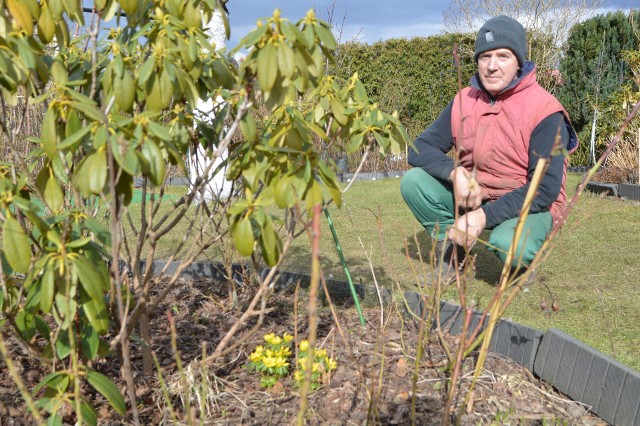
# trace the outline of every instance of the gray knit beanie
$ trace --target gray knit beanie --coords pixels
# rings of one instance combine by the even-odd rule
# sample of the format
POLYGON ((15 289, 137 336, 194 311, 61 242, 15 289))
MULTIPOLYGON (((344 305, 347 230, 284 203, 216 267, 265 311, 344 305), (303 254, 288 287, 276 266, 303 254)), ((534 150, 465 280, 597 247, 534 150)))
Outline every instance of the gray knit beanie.
POLYGON ((488 20, 479 30, 475 44, 475 61, 477 62, 480 54, 487 51, 502 48, 507 48, 514 52, 520 66, 524 64, 527 54, 527 46, 526 33, 524 27, 517 21, 507 16, 501 15, 488 20))

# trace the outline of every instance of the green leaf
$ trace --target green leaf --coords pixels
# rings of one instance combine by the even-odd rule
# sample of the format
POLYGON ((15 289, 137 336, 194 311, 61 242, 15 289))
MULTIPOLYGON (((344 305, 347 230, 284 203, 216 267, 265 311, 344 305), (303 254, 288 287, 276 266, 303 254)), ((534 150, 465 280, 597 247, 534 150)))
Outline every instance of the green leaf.
POLYGON ((254 245, 254 239, 252 227, 251 222, 249 217, 242 217, 235 225, 233 231, 233 236, 234 242, 239 253, 243 256, 248 256, 253 253, 254 245))
POLYGON ((62 208, 64 201, 64 193, 62 189, 54 175, 51 162, 41 170, 36 179, 36 185, 38 190, 42 192, 46 205, 50 208, 52 212, 58 212, 62 208))
POLYGON ((118 9, 118 4, 116 0, 107 0, 107 2, 105 6, 105 9, 102 15, 102 19, 106 22, 110 21, 115 15, 118 9))
POLYGON ((144 86, 153 74, 155 69, 155 58, 151 55, 144 63, 140 68, 140 71, 138 75, 138 83, 140 86, 144 86))
POLYGON ((173 137, 172 137, 168 128, 154 121, 150 121, 148 124, 148 129, 151 134, 155 136, 164 141, 168 141, 169 142, 173 141, 173 137))
POLYGON ((286 42, 279 45, 277 51, 278 67, 282 75, 288 78, 292 77, 295 71, 295 56, 293 51, 286 42))
POLYGON ((66 328, 62 329, 55 342, 55 348, 57 357, 62 360, 68 357, 71 352, 71 346, 69 340, 69 334, 68 324, 65 324, 66 328))
POLYGON ((322 191, 320 186, 316 180, 312 180, 310 185, 305 194, 305 200, 307 209, 311 210, 315 205, 322 204, 323 200, 322 191))
POLYGON ((78 238, 67 243, 65 247, 70 248, 76 249, 84 246, 92 241, 92 237, 85 237, 81 238, 78 238))
POLYGON ((324 117, 325 111, 321 104, 322 103, 317 103, 314 108, 313 115, 313 117, 314 121, 319 122, 324 117))
POLYGON ((116 102, 121 109, 121 110, 126 112, 130 111, 135 100, 136 90, 135 81, 132 75, 128 70, 124 70, 121 77, 115 77, 113 83, 113 91, 116 102))
POLYGON ((41 316, 38 315, 34 317, 36 325, 36 329, 40 334, 42 336, 49 341, 50 337, 51 329, 47 323, 41 316))
POLYGON ((34 284, 29 283, 26 287, 28 287, 28 290, 24 304, 23 309, 29 312, 30 315, 34 315, 32 313, 36 311, 40 303, 41 291, 41 282, 38 281, 34 284))
POLYGON ((172 72, 173 64, 164 69, 160 76, 160 91, 161 99, 163 107, 168 106, 171 101, 174 91, 174 80, 172 76, 172 72))
POLYGON ((56 27, 55 22, 49 9, 47 3, 43 2, 40 15, 37 26, 38 31, 38 35, 43 44, 48 44, 53 38, 55 34, 56 27))
POLYGON ((117 138, 111 138, 111 145, 113 154, 116 161, 129 175, 134 176, 138 174, 140 170, 140 160, 133 145, 125 141, 121 141, 117 138))
POLYGON ((268 217, 261 231, 260 240, 263 257, 268 266, 272 266, 276 265, 280 257, 280 241, 274 229, 270 219, 268 217))
POLYGON ((381 154, 385 154, 387 147, 388 149, 389 143, 390 143, 388 138, 381 134, 377 132, 373 132, 374 137, 380 147, 381 154))
POLYGON ((66 46, 69 44, 69 30, 65 20, 63 19, 58 19, 56 29, 56 39, 59 45, 66 46))
POLYGON ((284 176, 277 182, 274 194, 275 198, 276 205, 281 209, 293 206, 295 202, 293 187, 291 183, 291 177, 287 176, 284 176))
POLYGON ((315 133, 322 139, 327 139, 327 136, 323 129, 316 124, 312 122, 308 121, 304 121, 303 124, 315 133))
POLYGON ((50 208, 54 212, 59 212, 63 206, 64 200, 64 193, 61 187, 58 182, 53 175, 52 170, 43 193, 45 201, 50 208))
POLYGON ((72 259, 72 263, 74 266, 80 280, 81 285, 92 300, 98 300, 103 301, 104 293, 109 289, 108 278, 103 276, 98 269, 84 257, 79 256, 72 259))
POLYGON ((357 133, 353 135, 347 145, 347 154, 351 154, 358 150, 362 145, 366 136, 366 132, 361 132, 363 133, 357 133))
POLYGON ((31 260, 30 239, 14 216, 7 216, 3 225, 3 238, 4 252, 8 262, 15 272, 24 273, 28 271, 31 260))
MULTIPOLYGON (((79 111, 86 116, 86 117, 98 122, 103 122, 105 118, 102 112, 97 109, 92 102, 70 102, 69 105, 73 108, 79 111)), ((68 90, 67 93, 72 93, 76 96, 81 95, 73 90, 68 90)))
POLYGON ((106 307, 104 300, 100 299, 90 299, 82 304, 82 308, 89 322, 95 329, 97 333, 102 334, 107 333, 109 326, 109 313, 106 307))
MULTIPOLYGON (((84 138, 91 130, 91 126, 84 126, 71 133, 67 133, 67 137, 60 143, 58 147, 60 150, 64 150, 68 149, 75 150, 80 144, 84 138)), ((67 129, 69 129, 69 121, 67 124, 67 129)))
POLYGON ((66 67, 63 64, 60 59, 56 59, 51 63, 50 73, 55 83, 61 84, 66 83, 69 79, 66 67))
POLYGON ((32 392, 33 395, 37 394, 43 387, 48 385, 48 383, 55 379, 57 379, 61 377, 66 375, 66 373, 62 372, 54 372, 46 375, 35 387, 32 392))
POLYGON ((97 426, 97 415, 95 411, 86 401, 82 400, 80 403, 80 408, 82 416, 82 420, 89 426, 97 426))
POLYGON ((111 246, 111 235, 108 227, 94 218, 89 216, 85 218, 85 225, 92 233, 99 242, 106 246, 111 246))
POLYGON ((33 19, 28 7, 24 1, 18 0, 5 0, 5 3, 10 13, 19 25, 29 36, 33 35, 33 19))
POLYGON ((83 329, 80 337, 82 350, 85 357, 90 360, 94 360, 98 352, 99 346, 99 337, 95 329, 91 326, 86 325, 83 329))
POLYGON ((122 173, 116 184, 116 192, 119 198, 121 196, 123 197, 122 202, 124 206, 129 205, 133 197, 133 177, 127 173, 122 173))
POLYGON ((89 156, 84 167, 85 171, 85 178, 87 178, 87 188, 89 193, 97 194, 101 193, 106 183, 108 170, 107 169, 107 165, 106 152, 102 150, 98 150, 89 156))
POLYGON ((115 384, 104 375, 95 371, 88 371, 86 375, 87 382, 109 401, 111 405, 119 414, 124 415, 126 411, 126 407, 124 399, 115 384))
POLYGON ((26 340, 30 340, 35 334, 36 330, 36 324, 33 315, 25 310, 20 310, 15 318, 15 323, 16 327, 20 333, 26 340))
POLYGON ((265 34, 268 28, 268 25, 262 25, 256 29, 251 32, 240 41, 239 47, 249 48, 256 44, 265 34))
POLYGON ((53 271, 51 268, 47 267, 44 271, 41 281, 40 309, 46 314, 50 312, 53 303, 55 288, 55 276, 53 271))
POLYGON ((146 140, 142 146, 141 153, 146 162, 148 167, 146 171, 147 175, 154 184, 159 186, 164 182, 166 170, 162 152, 158 146, 152 140, 146 140))
POLYGON ((259 52, 257 61, 258 79, 263 92, 269 92, 272 88, 275 82, 278 73, 277 60, 277 54, 275 46, 271 43, 267 43, 259 52))
POLYGON ((68 374, 64 374, 57 377, 55 377, 48 381, 48 387, 56 392, 56 394, 60 395, 67 391, 69 387, 70 380, 70 376, 68 374))
POLYGON ((319 24, 314 27, 314 29, 320 40, 327 48, 333 50, 337 48, 337 43, 331 31, 323 26, 322 24, 319 24))
POLYGON ((56 122, 57 120, 57 112, 50 106, 45 113, 42 124, 41 139, 42 146, 44 151, 51 160, 55 157, 57 149, 57 143, 58 139, 56 122))
POLYGON ((146 107, 151 111, 160 111, 167 105, 164 101, 165 97, 162 92, 163 88, 163 84, 159 75, 153 75, 148 81, 145 86, 146 99, 145 102, 146 107))
POLYGON ((62 240, 60 235, 58 231, 54 229, 49 229, 46 234, 49 241, 56 245, 57 249, 58 248, 62 246, 62 240))
POLYGON ((255 120, 250 112, 244 116, 240 122, 240 128, 243 135, 246 141, 251 142, 255 142, 257 139, 257 128, 255 120))
POLYGON ((313 29, 310 25, 306 25, 304 29, 303 30, 303 43, 308 50, 312 49, 315 43, 315 35, 313 29))
MULTIPOLYGON (((86 127, 82 125, 82 122, 77 111, 75 110, 70 110, 68 113, 65 126, 65 138, 68 138, 76 132, 86 127)), ((85 126, 88 127, 90 130, 90 126, 85 126)))
POLYGON ((321 178, 326 185, 330 192, 333 199, 336 203, 338 207, 341 207, 341 198, 342 194, 338 186, 337 182, 338 180, 335 174, 327 165, 322 159, 318 163, 321 178))
POLYGON ((343 126, 347 124, 349 118, 345 114, 345 110, 343 105, 339 99, 335 97, 331 97, 331 106, 333 114, 336 120, 339 124, 343 126))
MULTIPOLYGON (((59 313, 64 316, 63 319, 63 323, 60 327, 68 327, 73 320, 77 311, 77 303, 73 298, 66 294, 66 290, 63 288, 61 292, 59 288, 59 291, 55 293, 54 302, 56 306, 59 313)), ((77 291, 74 284, 71 289, 72 293, 73 292, 77 291)))
POLYGON ((355 100, 362 104, 366 104, 369 102, 368 97, 365 86, 364 85, 360 80, 356 80, 354 95, 355 95, 355 100))

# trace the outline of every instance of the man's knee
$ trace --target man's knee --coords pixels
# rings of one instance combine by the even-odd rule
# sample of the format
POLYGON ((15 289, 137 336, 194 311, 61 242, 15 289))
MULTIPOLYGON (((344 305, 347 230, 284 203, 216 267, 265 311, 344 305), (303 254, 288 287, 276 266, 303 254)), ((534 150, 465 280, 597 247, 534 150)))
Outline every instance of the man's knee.
MULTIPOLYGON (((521 236, 512 259, 511 266, 516 267, 527 266, 532 262, 540 248, 541 245, 534 241, 531 235, 526 233, 521 236)), ((491 249, 503 262, 506 261, 507 257, 512 245, 514 236, 514 229, 496 228, 491 234, 489 241, 491 249)))

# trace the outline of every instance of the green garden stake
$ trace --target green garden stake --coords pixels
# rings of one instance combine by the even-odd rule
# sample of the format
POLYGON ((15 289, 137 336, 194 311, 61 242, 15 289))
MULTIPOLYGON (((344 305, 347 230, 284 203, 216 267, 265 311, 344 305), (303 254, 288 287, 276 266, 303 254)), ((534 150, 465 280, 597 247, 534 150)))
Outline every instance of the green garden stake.
POLYGON ((364 318, 359 302, 355 288, 350 274, 341 248, 337 235, 336 231, 333 225, 332 220, 328 208, 324 207, 324 211, 328 221, 329 226, 331 230, 336 248, 339 254, 342 265, 350 287, 351 292, 359 317, 361 326, 365 326, 365 322, 364 318))

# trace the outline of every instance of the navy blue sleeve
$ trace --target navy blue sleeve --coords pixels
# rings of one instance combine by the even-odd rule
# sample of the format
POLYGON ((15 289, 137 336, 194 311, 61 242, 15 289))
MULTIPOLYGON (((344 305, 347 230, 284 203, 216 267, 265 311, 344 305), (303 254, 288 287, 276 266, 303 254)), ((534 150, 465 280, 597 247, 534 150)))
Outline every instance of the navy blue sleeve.
POLYGON ((453 146, 453 138, 451 128, 451 111, 453 102, 451 102, 441 113, 438 117, 414 142, 414 148, 409 148, 408 161, 409 165, 416 167, 420 167, 432 176, 444 180, 448 180, 450 174, 454 167, 454 159, 446 155, 453 146))
POLYGON ((536 195, 530 208, 530 213, 537 213, 550 207, 557 198, 561 189, 564 172, 564 157, 561 151, 552 153, 556 137, 560 128, 561 145, 566 148, 569 142, 570 134, 562 113, 558 112, 548 116, 535 127, 530 139, 527 184, 508 193, 496 200, 482 206, 486 216, 486 228, 490 229, 507 220, 518 216, 521 210, 533 176, 539 158, 550 158, 548 169, 542 178, 536 195))

